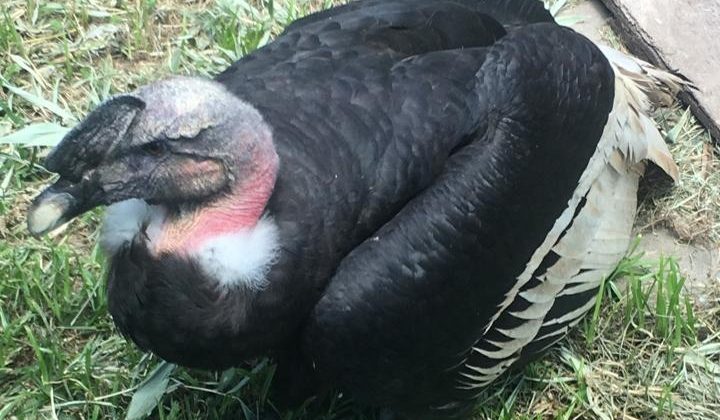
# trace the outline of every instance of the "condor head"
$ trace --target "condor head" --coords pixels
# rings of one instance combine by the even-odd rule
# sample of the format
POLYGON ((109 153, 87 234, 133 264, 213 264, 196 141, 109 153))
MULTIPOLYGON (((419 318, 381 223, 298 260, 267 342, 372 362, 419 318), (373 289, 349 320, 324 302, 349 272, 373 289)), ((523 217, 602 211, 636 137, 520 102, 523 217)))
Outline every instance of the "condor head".
POLYGON ((185 251, 202 245, 202 236, 217 235, 251 227, 259 220, 274 185, 278 162, 269 128, 256 110, 229 92, 217 82, 196 78, 176 77, 147 85, 130 94, 117 96, 102 104, 64 138, 45 160, 45 167, 61 177, 34 200, 28 216, 28 228, 33 235, 40 236, 79 215, 98 206, 133 200, 153 205, 162 215, 155 250, 159 252, 172 248, 185 251))

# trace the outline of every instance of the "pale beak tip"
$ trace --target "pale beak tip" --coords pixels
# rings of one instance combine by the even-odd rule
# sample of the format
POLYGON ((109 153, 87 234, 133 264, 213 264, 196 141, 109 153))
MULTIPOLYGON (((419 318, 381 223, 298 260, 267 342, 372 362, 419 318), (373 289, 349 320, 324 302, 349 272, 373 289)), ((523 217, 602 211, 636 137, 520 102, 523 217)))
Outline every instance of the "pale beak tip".
POLYGON ((62 193, 58 194, 43 194, 34 202, 29 211, 27 221, 28 231, 36 238, 44 235, 62 224, 68 212, 71 203, 69 199, 72 198, 67 194, 62 193))
POLYGON ((51 230, 58 222, 62 218, 63 210, 58 203, 50 202, 44 202, 31 210, 28 216, 28 228, 31 234, 36 237, 41 236, 51 230))

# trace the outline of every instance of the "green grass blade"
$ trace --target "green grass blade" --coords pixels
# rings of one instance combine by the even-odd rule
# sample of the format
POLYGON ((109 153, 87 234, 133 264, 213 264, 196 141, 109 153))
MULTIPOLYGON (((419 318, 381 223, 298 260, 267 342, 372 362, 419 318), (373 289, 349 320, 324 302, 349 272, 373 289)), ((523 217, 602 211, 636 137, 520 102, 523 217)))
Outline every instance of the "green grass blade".
POLYGON ((593 312, 592 317, 589 322, 589 327, 587 331, 586 338, 586 343, 589 345, 593 343, 595 339, 597 331, 598 322, 600 315, 600 311, 602 303, 604 299, 605 293, 605 288, 607 283, 607 279, 603 277, 597 294, 593 312))
POLYGON ((58 104, 26 91, 7 82, 4 78, 0 77, 3 86, 16 95, 21 97, 36 107, 50 111, 64 120, 69 121, 76 121, 76 118, 67 110, 58 104))
POLYGON ((0 144, 11 144, 20 145, 25 147, 44 146, 56 146, 70 130, 70 129, 55 123, 38 123, 31 124, 15 132, 0 138, 0 144))
POLYGON ((168 385, 170 376, 175 368, 175 365, 162 361, 152 372, 138 387, 131 400, 125 420, 137 420, 145 418, 154 410, 164 394, 168 385))

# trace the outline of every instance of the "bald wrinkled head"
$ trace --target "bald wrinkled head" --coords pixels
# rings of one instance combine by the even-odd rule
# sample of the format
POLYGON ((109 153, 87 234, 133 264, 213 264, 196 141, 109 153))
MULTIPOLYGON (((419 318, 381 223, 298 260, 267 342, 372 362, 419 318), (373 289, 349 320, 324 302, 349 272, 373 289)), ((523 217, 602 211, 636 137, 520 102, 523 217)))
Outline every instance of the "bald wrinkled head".
POLYGON ((188 203, 195 203, 221 193, 238 180, 253 172, 259 154, 274 153, 270 130, 258 112, 215 81, 190 77, 172 77, 142 87, 131 93, 111 98, 89 114, 78 126, 74 128, 48 156, 45 163, 47 169, 60 175, 60 180, 36 198, 27 220, 32 233, 39 235, 96 206, 134 198, 171 207, 188 203))
POLYGON ((219 128, 228 123, 239 125, 235 128, 249 133, 260 128, 263 123, 262 117, 255 109, 240 100, 215 81, 186 77, 175 77, 156 82, 138 89, 134 94, 146 103, 145 110, 139 117, 137 128, 142 131, 143 136, 136 136, 137 144, 142 144, 142 138, 164 138, 172 140, 193 139, 200 135, 204 130, 219 128))

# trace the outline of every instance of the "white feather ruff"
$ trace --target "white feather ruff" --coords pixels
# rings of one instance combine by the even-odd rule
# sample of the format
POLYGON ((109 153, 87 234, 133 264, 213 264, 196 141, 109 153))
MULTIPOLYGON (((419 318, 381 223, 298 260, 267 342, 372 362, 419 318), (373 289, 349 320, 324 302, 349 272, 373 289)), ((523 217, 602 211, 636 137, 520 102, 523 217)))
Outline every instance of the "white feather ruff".
MULTIPOLYGON (((189 252, 188 257, 199 265, 205 274, 213 279, 222 287, 244 286, 256 289, 265 286, 265 278, 272 265, 277 259, 279 248, 278 228, 271 218, 263 218, 254 227, 208 239, 197 249, 189 252)), ((145 228, 145 235, 150 244, 161 235, 166 212, 160 206, 150 206, 144 200, 132 199, 111 205, 107 208, 100 236, 100 244, 106 255, 114 255, 124 246, 134 240, 145 228)))
POLYGON ((126 244, 134 240, 144 227, 149 227, 150 223, 158 225, 164 217, 164 213, 159 207, 148 205, 145 201, 138 199, 132 199, 120 202, 108 206, 105 213, 99 240, 101 247, 106 254, 110 256, 116 253, 126 244))
POLYGON ((225 287, 245 286, 255 289, 260 289, 266 285, 266 276, 272 265, 276 262, 279 251, 279 238, 277 225, 269 218, 263 218, 253 228, 212 238, 202 245, 199 250, 191 254, 207 275, 217 280, 220 286, 225 287))

